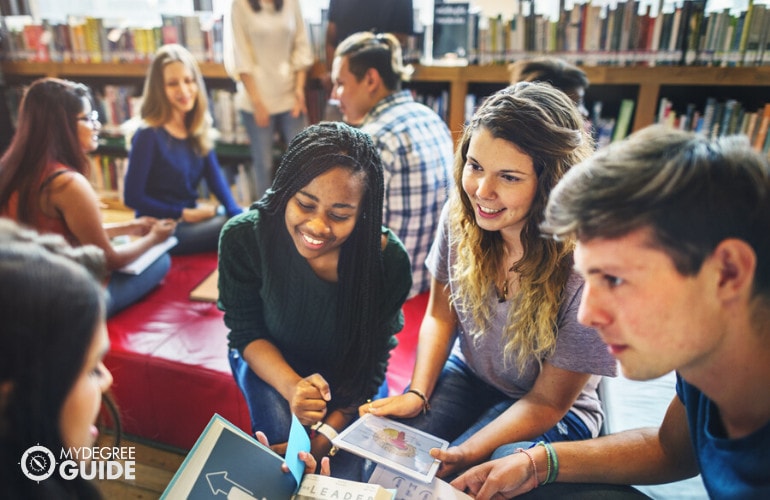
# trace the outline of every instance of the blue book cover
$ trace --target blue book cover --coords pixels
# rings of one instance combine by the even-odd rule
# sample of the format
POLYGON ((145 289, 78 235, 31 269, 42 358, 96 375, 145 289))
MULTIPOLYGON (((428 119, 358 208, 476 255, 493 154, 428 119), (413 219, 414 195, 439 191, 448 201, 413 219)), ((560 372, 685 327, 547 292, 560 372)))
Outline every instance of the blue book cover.
POLYGON ((186 498, 191 500, 220 498, 254 498, 262 500, 282 500, 291 498, 298 484, 292 474, 281 471, 281 466, 284 461, 280 456, 220 416, 215 414, 174 476, 161 498, 166 499, 186 498))

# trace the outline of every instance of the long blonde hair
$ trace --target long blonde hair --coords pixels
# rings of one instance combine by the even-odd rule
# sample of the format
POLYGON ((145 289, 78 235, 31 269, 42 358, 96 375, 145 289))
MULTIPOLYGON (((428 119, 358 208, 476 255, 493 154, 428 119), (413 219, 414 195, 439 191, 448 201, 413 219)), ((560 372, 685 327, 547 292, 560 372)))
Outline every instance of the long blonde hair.
POLYGON ((490 325, 495 301, 490 297, 499 268, 504 265, 505 254, 501 233, 482 230, 476 223, 473 205, 462 187, 462 175, 471 138, 481 127, 497 138, 508 141, 532 158, 537 178, 537 190, 521 233, 523 256, 513 267, 519 278, 519 289, 512 299, 504 334, 504 355, 514 360, 522 371, 526 360, 533 356, 539 360, 552 351, 555 345, 557 317, 564 289, 571 272, 573 243, 540 237, 539 227, 550 191, 569 168, 588 157, 593 151, 592 139, 584 130, 582 118, 571 100, 562 92, 547 84, 523 82, 506 88, 489 97, 478 110, 465 130, 455 157, 454 170, 456 189, 450 201, 450 225, 458 255, 453 268, 458 285, 451 299, 454 308, 467 314, 476 325, 473 336, 483 335, 490 325))
POLYGON ((212 120, 208 110, 208 101, 206 88, 201 71, 194 57, 185 47, 177 44, 168 44, 159 48, 156 53, 147 75, 144 86, 140 114, 143 121, 148 125, 154 127, 161 127, 170 120, 172 115, 172 107, 165 93, 165 85, 163 75, 163 70, 167 64, 180 61, 191 72, 197 83, 198 91, 194 108, 185 115, 185 127, 188 133, 188 138, 194 150, 200 155, 206 155, 213 147, 215 133, 212 128, 212 120))

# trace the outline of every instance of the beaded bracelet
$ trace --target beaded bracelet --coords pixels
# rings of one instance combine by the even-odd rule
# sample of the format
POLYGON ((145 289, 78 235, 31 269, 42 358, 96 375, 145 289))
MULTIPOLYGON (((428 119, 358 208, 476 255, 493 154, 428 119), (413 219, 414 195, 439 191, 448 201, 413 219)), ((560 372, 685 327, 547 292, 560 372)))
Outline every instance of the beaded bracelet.
MULTIPOLYGON (((546 476, 544 480, 540 485, 547 484, 548 479, 551 475, 552 471, 552 459, 546 448, 546 463, 547 467, 546 472, 546 476)), ((541 441, 530 446, 530 450, 531 449, 537 446, 543 446, 545 449, 545 442, 541 441)))
POLYGON ((535 445, 544 447, 546 451, 548 472, 545 479, 542 484, 549 484, 555 482, 557 478, 559 470, 559 465, 557 456, 554 448, 552 444, 541 441, 535 445))
POLYGON ((416 395, 422 400, 423 404, 423 408, 422 412, 424 416, 430 408, 430 405, 427 398, 424 393, 416 389, 409 389, 406 393, 411 393, 416 395))
POLYGON ((537 469, 535 461, 529 451, 522 448, 516 448, 515 452, 524 454, 528 457, 530 462, 532 466, 533 472, 534 485, 533 489, 538 487, 540 484, 538 478, 537 469))

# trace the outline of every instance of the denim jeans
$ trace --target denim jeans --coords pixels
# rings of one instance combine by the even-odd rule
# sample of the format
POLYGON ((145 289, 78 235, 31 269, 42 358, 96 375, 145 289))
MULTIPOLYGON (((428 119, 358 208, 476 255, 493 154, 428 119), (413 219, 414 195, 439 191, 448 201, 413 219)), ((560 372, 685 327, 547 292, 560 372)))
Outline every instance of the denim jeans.
MULTIPOLYGON (((236 382, 243 394, 250 414, 252 434, 259 430, 265 433, 270 443, 282 443, 288 441, 291 424, 291 411, 288 403, 279 392, 258 377, 236 349, 230 349, 228 356, 231 368, 236 382)), ((364 481, 363 472, 364 459, 346 451, 340 450, 331 460, 331 466, 335 477, 358 481, 364 481)), ((378 395, 387 395, 387 380, 379 390, 378 395)))
POLYGON ((287 144, 300 132, 307 126, 307 118, 304 114, 293 118, 290 111, 271 115, 267 127, 257 127, 253 113, 241 110, 240 115, 250 140, 250 150, 252 161, 250 172, 250 188, 253 201, 260 199, 264 193, 270 186, 272 182, 273 166, 273 158, 272 151, 275 134, 277 131, 283 140, 287 144))
POLYGON ((161 282, 171 267, 171 257, 166 253, 161 256, 139 275, 134 275, 117 272, 112 272, 107 289, 108 294, 107 307, 107 317, 110 317, 125 308, 141 299, 161 282))
MULTIPOLYGON (((451 446, 458 446, 505 411, 516 401, 478 378, 472 372, 463 361, 455 356, 450 356, 445 365, 430 399, 431 410, 424 415, 405 420, 407 424, 450 441, 451 446)), ((534 440, 555 441, 587 439, 591 437, 590 432, 582 421, 574 413, 569 412, 556 426, 534 440)))

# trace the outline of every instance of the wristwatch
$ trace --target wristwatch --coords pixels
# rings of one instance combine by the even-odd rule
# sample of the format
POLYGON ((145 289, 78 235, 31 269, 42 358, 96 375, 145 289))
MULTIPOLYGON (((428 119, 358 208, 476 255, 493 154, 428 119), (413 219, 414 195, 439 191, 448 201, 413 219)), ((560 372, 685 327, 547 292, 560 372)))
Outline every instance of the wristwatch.
POLYGON ((333 441, 338 435, 337 431, 334 428, 322 421, 319 421, 311 426, 311 430, 316 433, 319 433, 332 443, 332 447, 327 455, 333 456, 338 452, 338 447, 334 445, 333 441))

